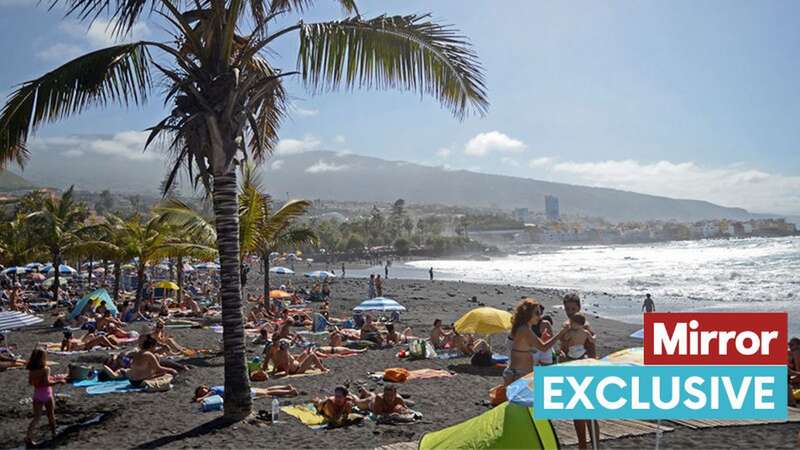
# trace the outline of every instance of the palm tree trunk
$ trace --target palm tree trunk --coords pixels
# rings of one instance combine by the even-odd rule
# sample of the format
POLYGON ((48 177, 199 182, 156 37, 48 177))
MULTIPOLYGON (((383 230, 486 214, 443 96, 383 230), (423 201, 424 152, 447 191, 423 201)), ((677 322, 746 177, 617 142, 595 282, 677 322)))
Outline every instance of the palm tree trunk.
POLYGON ((178 292, 179 300, 184 296, 183 287, 183 276, 184 278, 183 269, 183 257, 178 255, 177 260, 177 269, 176 267, 177 275, 177 284, 179 288, 178 292))
POLYGON ((140 260, 138 265, 137 274, 137 283, 135 303, 135 310, 140 311, 141 304, 142 302, 143 286, 145 275, 145 267, 144 262, 140 260))
POLYGON ((270 280, 269 270, 270 268, 269 256, 267 255, 263 257, 264 277, 263 293, 263 297, 265 301, 269 300, 270 280))
POLYGON ((55 271, 53 283, 52 287, 54 295, 54 301, 59 302, 60 277, 60 270, 61 260, 60 249, 53 252, 53 266, 55 271))
POLYGON ((115 305, 119 298, 120 285, 122 273, 121 265, 122 265, 121 261, 114 261, 114 279, 113 298, 115 305))
POLYGON ((246 367, 239 256, 239 235, 237 185, 235 170, 227 169, 224 173, 213 175, 213 203, 217 236, 217 244, 220 262, 220 296, 222 308, 223 339, 225 372, 224 393, 224 417, 229 420, 237 421, 248 417, 252 410, 248 372, 246 367))

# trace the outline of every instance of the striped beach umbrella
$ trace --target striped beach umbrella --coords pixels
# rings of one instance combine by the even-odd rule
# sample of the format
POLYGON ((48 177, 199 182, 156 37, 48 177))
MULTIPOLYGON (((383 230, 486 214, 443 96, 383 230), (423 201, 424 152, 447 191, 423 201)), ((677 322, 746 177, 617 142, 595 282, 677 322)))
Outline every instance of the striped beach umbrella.
MULTIPOLYGON (((67 275, 72 275, 78 273, 75 269, 65 264, 60 264, 58 269, 60 274, 67 275)), ((41 270, 41 271, 49 274, 52 273, 55 269, 53 265, 50 264, 41 270)))
POLYGON ((22 266, 13 266, 3 270, 2 273, 3 273, 7 275, 20 274, 24 274, 30 272, 32 270, 22 266))
POLYGON ((0 330, 11 330, 36 324, 42 322, 42 318, 26 313, 14 311, 8 311, 6 312, 0 312, 0 330))
POLYGON ((396 301, 392 299, 384 297, 378 297, 366 300, 354 308, 354 311, 366 312, 370 311, 385 312, 391 312, 396 311, 401 312, 406 311, 405 307, 401 305, 396 301))

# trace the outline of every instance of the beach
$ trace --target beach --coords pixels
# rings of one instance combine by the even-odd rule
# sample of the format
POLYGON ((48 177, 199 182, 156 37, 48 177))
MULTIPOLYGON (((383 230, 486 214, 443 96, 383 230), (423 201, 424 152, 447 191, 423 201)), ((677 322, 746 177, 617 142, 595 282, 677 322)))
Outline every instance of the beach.
MULTIPOLYGON (((219 412, 201 413, 198 404, 191 401, 194 389, 201 384, 214 385, 223 383, 222 356, 201 357, 184 360, 193 368, 179 374, 173 383, 173 389, 164 393, 131 393, 90 396, 82 389, 67 385, 55 387, 56 394, 69 395, 58 402, 56 414, 60 426, 76 425, 60 436, 56 444, 71 448, 153 448, 157 447, 204 448, 372 448, 400 442, 417 442, 424 433, 441 429, 478 415, 488 410, 488 390, 502 383, 500 369, 471 367, 468 359, 407 361, 396 358, 396 349, 374 350, 354 357, 325 359, 330 373, 253 383, 257 388, 290 383, 302 392, 300 396, 281 400, 295 404, 307 402, 316 397, 331 395, 335 386, 362 380, 372 390, 381 384, 368 380, 367 373, 393 367, 447 369, 456 375, 450 378, 409 381, 398 385, 398 393, 414 401, 414 409, 424 414, 420 422, 401 425, 380 425, 367 421, 362 425, 332 430, 312 430, 284 413, 276 425, 254 419, 227 427, 215 427, 219 412), (99 416, 99 423, 76 426, 99 416)), ((434 319, 438 318, 448 325, 474 307, 484 305, 509 310, 522 297, 533 297, 543 303, 557 325, 566 318, 559 308, 563 291, 517 287, 509 285, 419 280, 389 279, 384 283, 384 295, 396 299, 409 309, 402 316, 402 325, 411 327, 415 335, 427 337, 434 319)), ((680 427, 662 437, 661 448, 796 448, 799 424, 787 424, 696 430, 680 427)), ((24 431, 29 422, 31 406, 26 401, 32 393, 25 369, 0 372, 4 405, 0 410, 0 449, 23 446, 24 431)), ((588 312, 588 317, 597 335, 597 352, 602 356, 619 349, 641 345, 641 341, 628 336, 640 326, 599 317, 588 312)), ((336 317, 349 317, 353 307, 367 297, 366 279, 337 279, 332 286, 331 314, 336 317)), ((60 330, 45 326, 53 322, 50 316, 43 324, 9 334, 9 341, 19 347, 19 353, 26 357, 37 342, 59 342, 60 330)), ((207 329, 171 329, 170 333, 183 345, 194 348, 219 349, 221 335, 207 329)), ((65 372, 69 361, 100 366, 106 352, 92 352, 70 357, 48 355, 57 363, 52 372, 65 372)), ((652 448, 655 439, 652 435, 601 442, 601 448, 652 448)), ((253 269, 247 288, 249 293, 260 294, 262 279, 253 269)), ((295 286, 306 285, 301 277, 276 277, 271 282, 275 286, 292 279, 295 286)), ((492 340, 495 351, 506 353, 504 335, 496 335, 492 340)), ((270 409, 270 399, 256 399, 254 405, 256 411, 270 409)), ((248 345, 248 357, 260 354, 261 346, 248 345)), ((139 322, 130 328, 143 332, 147 329, 139 322)), ((43 419, 39 436, 45 436, 46 423, 43 419)))

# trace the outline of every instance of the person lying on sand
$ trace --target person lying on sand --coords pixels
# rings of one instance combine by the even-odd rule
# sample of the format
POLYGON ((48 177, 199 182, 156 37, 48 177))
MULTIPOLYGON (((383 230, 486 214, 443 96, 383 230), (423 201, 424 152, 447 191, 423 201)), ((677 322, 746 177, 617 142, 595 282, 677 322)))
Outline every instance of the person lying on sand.
POLYGON ((433 328, 430 335, 430 341, 435 349, 441 349, 448 348, 452 347, 453 343, 453 336, 452 332, 445 331, 443 328, 441 319, 435 319, 433 324, 433 328))
MULTIPOLYGON (((106 332, 109 325, 114 325, 118 327, 124 327, 124 324, 116 318, 112 317, 111 313, 107 308, 96 318, 96 330, 106 332)), ((122 335, 117 337, 123 337, 122 335)))
POLYGON ((372 315, 366 314, 364 323, 360 330, 360 339, 370 341, 375 343, 382 347, 383 344, 383 338, 376 325, 374 324, 372 315))
POLYGON ((333 356, 347 356, 361 354, 367 351, 367 349, 351 349, 347 347, 337 346, 320 346, 315 349, 315 354, 320 358, 327 358, 333 356))
POLYGON ((410 412, 404 401, 397 393, 396 386, 390 384, 384 385, 383 393, 375 395, 370 406, 370 411, 377 415, 404 414, 410 412))
POLYGON ((140 345, 140 350, 132 355, 132 359, 130 368, 126 374, 132 386, 137 387, 141 387, 144 382, 151 379, 157 378, 166 374, 173 375, 177 374, 177 370, 162 366, 153 352, 156 347, 158 341, 150 335, 146 335, 140 345))
POLYGON ((290 342, 282 338, 278 344, 277 348, 274 352, 272 359, 274 365, 272 374, 284 372, 288 375, 301 374, 312 369, 318 369, 326 373, 328 370, 322 363, 317 355, 310 350, 304 350, 300 355, 295 358, 289 351, 290 342))
POLYGON ((201 307, 199 305, 191 296, 185 294, 182 296, 182 300, 180 304, 180 308, 187 309, 190 311, 190 315, 199 317, 203 315, 201 307))
POLYGON ((594 335, 585 329, 586 319, 582 313, 578 312, 569 317, 569 327, 565 334, 561 337, 561 353, 565 355, 565 360, 576 360, 586 358, 587 353, 586 344, 594 344, 594 335))
POLYGON ((387 334, 386 332, 386 343, 396 345, 407 343, 411 339, 416 339, 416 336, 411 335, 412 329, 408 326, 401 334, 396 331, 393 322, 386 325, 387 334))
MULTIPOLYGON (((298 390, 291 385, 277 385, 264 388, 252 387, 250 388, 251 398, 276 397, 294 397, 298 395, 298 390)), ((214 395, 224 396, 224 386, 213 386, 201 385, 195 389, 194 396, 192 401, 197 402, 214 395)))
POLYGON ((319 414, 326 418, 330 426, 335 427, 348 425, 360 422, 365 417, 353 413, 354 401, 352 397, 344 386, 337 386, 334 390, 334 395, 323 399, 315 399, 313 402, 319 414))
POLYGON ((18 357, 14 352, 16 350, 16 346, 12 346, 6 345, 5 335, 0 332, 0 371, 2 371, 11 368, 18 368, 25 367, 27 361, 18 357))
POLYGON ((63 331, 63 339, 60 348, 62 352, 79 351, 88 351, 95 347, 101 347, 111 349, 116 349, 118 344, 114 336, 99 336, 95 335, 94 330, 90 329, 81 339, 73 339, 73 334, 71 330, 67 329, 63 331))

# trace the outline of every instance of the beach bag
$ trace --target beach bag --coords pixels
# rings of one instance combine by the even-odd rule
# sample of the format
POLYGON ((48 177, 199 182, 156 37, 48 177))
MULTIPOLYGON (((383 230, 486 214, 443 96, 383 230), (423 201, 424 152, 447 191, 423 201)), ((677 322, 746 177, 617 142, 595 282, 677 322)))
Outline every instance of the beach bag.
POLYGON ((416 359, 429 359, 434 358, 437 354, 432 345, 428 341, 420 339, 413 339, 409 344, 409 351, 411 358, 416 359))
POLYGON ((489 390, 489 394, 490 402, 491 406, 497 406, 508 400, 507 399, 506 394, 506 387, 503 385, 499 385, 489 390))
POLYGON ((404 368, 389 368, 384 371, 383 380, 391 382, 397 382, 401 383, 406 381, 409 375, 409 371, 404 368))
POLYGON ((218 395, 214 395, 206 398, 201 401, 201 407, 202 411, 206 412, 213 411, 218 411, 222 410, 224 405, 222 397, 218 395))
POLYGON ((92 368, 87 366, 83 366, 75 364, 68 364, 68 379, 71 381, 80 381, 92 379, 94 376, 94 372, 92 368))
POLYGON ((157 392, 165 392, 171 390, 171 382, 173 378, 172 375, 167 374, 153 379, 147 380, 143 382, 144 390, 146 392, 154 393, 157 392))

